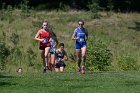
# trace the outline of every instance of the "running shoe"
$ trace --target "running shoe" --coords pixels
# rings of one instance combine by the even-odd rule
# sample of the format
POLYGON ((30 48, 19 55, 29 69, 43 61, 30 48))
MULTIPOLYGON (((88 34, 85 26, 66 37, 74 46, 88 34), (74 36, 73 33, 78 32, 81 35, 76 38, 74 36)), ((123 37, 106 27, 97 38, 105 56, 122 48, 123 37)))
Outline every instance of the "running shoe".
POLYGON ((46 66, 46 70, 50 70, 49 66, 46 66))
POLYGON ((85 67, 83 65, 81 69, 82 74, 85 74, 85 67))
POLYGON ((43 71, 43 73, 46 73, 46 70, 48 69, 44 68, 43 71))
POLYGON ((77 72, 81 72, 81 67, 78 67, 77 72))

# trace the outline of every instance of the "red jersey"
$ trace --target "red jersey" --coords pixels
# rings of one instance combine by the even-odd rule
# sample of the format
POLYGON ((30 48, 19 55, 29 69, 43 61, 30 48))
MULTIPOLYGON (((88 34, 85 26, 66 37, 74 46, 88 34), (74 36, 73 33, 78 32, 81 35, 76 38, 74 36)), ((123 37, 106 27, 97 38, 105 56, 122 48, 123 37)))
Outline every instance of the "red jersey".
MULTIPOLYGON (((40 35, 40 39, 46 39, 47 41, 47 43, 40 42, 40 46, 45 46, 49 47, 50 45, 50 41, 49 43, 50 37, 50 32, 48 31, 42 31, 40 35)), ((42 28, 42 30, 43 30, 43 29, 42 28)))

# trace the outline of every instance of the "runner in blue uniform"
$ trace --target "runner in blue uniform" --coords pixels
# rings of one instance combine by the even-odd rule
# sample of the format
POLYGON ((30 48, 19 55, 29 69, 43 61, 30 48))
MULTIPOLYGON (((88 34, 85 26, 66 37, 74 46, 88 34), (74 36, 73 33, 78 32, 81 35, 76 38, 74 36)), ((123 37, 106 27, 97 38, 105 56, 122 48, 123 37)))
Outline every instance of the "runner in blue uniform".
POLYGON ((76 55, 78 66, 78 72, 82 72, 84 75, 85 71, 85 65, 86 53, 87 45, 86 40, 88 39, 88 35, 87 30, 83 27, 84 23, 84 21, 83 20, 79 20, 78 23, 79 26, 75 29, 73 35, 72 36, 72 40, 76 40, 75 47, 76 51, 76 55), (81 65, 82 62, 82 67, 81 65))
POLYGON ((56 50, 56 56, 55 69, 56 72, 63 72, 66 65, 65 65, 64 61, 67 61, 68 59, 68 57, 66 51, 64 49, 64 43, 60 43, 59 45, 59 49, 56 50))

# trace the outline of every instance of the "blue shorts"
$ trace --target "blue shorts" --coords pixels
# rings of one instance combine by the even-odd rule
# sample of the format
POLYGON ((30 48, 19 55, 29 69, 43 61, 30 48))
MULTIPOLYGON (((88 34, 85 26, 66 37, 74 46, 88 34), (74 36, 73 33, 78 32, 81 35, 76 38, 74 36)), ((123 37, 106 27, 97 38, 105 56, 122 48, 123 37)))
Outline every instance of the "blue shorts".
POLYGON ((55 68, 65 67, 66 66, 64 62, 60 62, 62 63, 57 63, 55 64, 55 68))
POLYGON ((75 49, 80 49, 86 46, 87 46, 86 42, 76 42, 75 47, 75 49))

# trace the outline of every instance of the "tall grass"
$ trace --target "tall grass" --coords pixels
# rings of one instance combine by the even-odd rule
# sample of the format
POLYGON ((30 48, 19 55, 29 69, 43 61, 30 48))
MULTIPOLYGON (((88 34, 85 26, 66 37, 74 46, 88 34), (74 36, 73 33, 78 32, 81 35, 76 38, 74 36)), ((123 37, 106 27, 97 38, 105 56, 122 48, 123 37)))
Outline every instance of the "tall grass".
MULTIPOLYGON (((67 12, 59 11, 60 12, 52 11, 40 11, 30 10, 30 14, 29 12, 27 16, 22 17, 22 11, 17 9, 13 9, 12 11, 11 9, 10 16, 6 15, 7 11, 9 11, 9 10, 2 11, 2 9, 0 12, 4 12, 5 14, 5 15, 0 14, 0 37, 3 37, 3 32, 5 33, 6 37, 6 46, 10 49, 14 48, 18 48, 21 52, 22 56, 18 59, 17 60, 13 60, 15 56, 16 57, 20 55, 13 55, 13 57, 9 57, 6 66, 9 71, 15 70, 15 67, 19 67, 19 61, 20 63, 21 61, 20 66, 24 67, 25 72, 26 71, 32 69, 40 69, 42 64, 41 58, 39 52, 38 45, 38 41, 34 40, 35 33, 39 30, 41 26, 41 23, 45 18, 56 34, 58 38, 59 42, 64 42, 65 44, 65 48, 68 53, 68 55, 73 54, 74 54, 75 49, 74 48, 74 41, 71 40, 71 36, 74 30, 77 25, 77 20, 80 19, 84 19, 85 21, 85 28, 86 26, 89 32, 89 38, 93 36, 94 35, 106 43, 111 51, 113 55, 112 66, 117 68, 117 63, 120 57, 124 54, 130 53, 137 59, 137 63, 139 64, 140 56, 140 47, 139 49, 140 43, 140 38, 139 40, 140 32, 139 26, 140 22, 140 17, 138 13, 114 13, 109 17, 108 17, 106 12, 101 12, 100 15, 101 15, 100 19, 93 19, 91 16, 90 12, 82 11, 71 11, 67 12), (19 36, 18 47, 15 47, 15 44, 11 42, 11 37, 13 32, 14 33, 19 36), (29 50, 33 52, 36 57, 29 59, 29 55, 33 55, 28 53, 29 50), (29 66, 30 60, 33 64, 29 66), (8 69, 13 69, 11 70, 8 69)), ((69 60, 70 63, 73 60, 69 60)))

